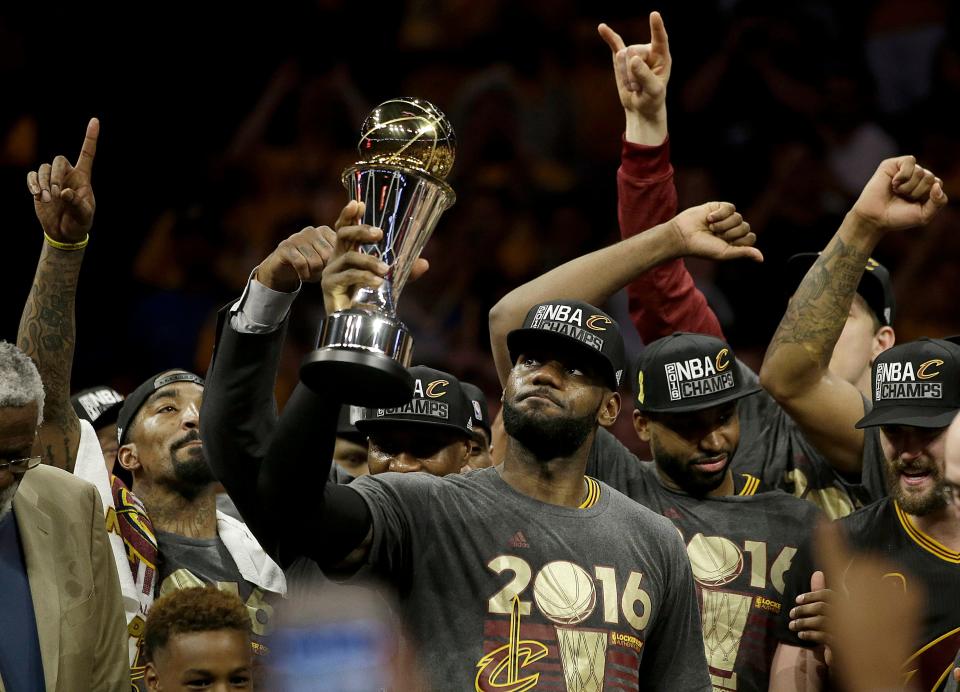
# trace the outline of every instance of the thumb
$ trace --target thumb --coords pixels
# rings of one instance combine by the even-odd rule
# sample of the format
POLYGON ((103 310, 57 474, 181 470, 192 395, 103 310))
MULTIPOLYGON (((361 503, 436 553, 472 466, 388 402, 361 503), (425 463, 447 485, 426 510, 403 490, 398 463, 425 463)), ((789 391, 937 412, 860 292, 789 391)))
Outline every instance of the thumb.
POLYGON ((940 209, 947 204, 948 198, 943 189, 939 179, 934 184, 927 199, 923 204, 921 208, 921 218, 923 223, 927 223, 940 209))
POLYGON ((745 246, 737 247, 733 246, 728 249, 727 258, 730 259, 735 259, 746 258, 758 262, 763 262, 764 260, 762 252, 758 249, 751 246, 745 246))
POLYGON ((429 262, 424 258, 418 258, 414 263, 410 273, 409 281, 414 281, 420 278, 429 268, 429 262))
POLYGON ((812 573, 810 587, 812 591, 818 591, 826 589, 826 582, 824 572, 818 570, 812 573))

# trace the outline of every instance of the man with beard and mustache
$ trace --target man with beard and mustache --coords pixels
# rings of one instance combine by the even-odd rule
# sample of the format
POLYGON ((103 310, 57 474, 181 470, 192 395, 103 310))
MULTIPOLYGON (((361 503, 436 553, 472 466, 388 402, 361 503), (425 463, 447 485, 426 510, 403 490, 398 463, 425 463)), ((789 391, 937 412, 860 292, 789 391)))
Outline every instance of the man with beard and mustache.
MULTIPOLYGON (((713 336, 678 332, 650 343, 639 356, 633 380, 636 389, 634 427, 640 439, 650 444, 655 463, 643 463, 604 429, 598 430, 585 471, 648 508, 670 519, 683 537, 699 592, 705 649, 714 689, 767 690, 779 637, 776 632, 784 588, 784 576, 801 546, 806 546, 819 511, 810 503, 779 491, 756 493, 762 486, 760 478, 731 470, 731 463, 740 442, 741 404, 763 394, 753 373, 737 360, 729 345, 713 336)), ((506 296, 496 309, 501 316, 522 314, 524 296, 539 293, 542 277, 506 296)), ((579 287, 590 284, 578 274, 597 269, 588 256, 553 271, 579 287)), ((490 321, 494 352, 504 349, 504 320, 490 321)), ((508 424, 511 409, 504 402, 504 425, 508 424)), ((812 569, 802 576, 809 583, 812 569)))
MULTIPOLYGON (((503 466, 438 477, 425 473, 367 475, 345 485, 327 482, 340 403, 338 392, 314 393, 300 384, 277 419, 270 393, 283 339, 283 314, 272 327, 260 319, 261 333, 247 333, 225 318, 208 379, 204 415, 217 422, 203 431, 213 469, 228 489, 234 487, 251 499, 237 505, 282 565, 305 555, 328 571, 351 574, 364 567, 396 588, 404 622, 423 654, 424 669, 434 690, 533 688, 541 682, 572 690, 589 678, 596 688, 709 690, 694 588, 682 542, 670 523, 583 472, 598 427, 611 425, 619 412, 623 348, 618 326, 607 314, 585 303, 553 302, 534 306, 523 325, 508 336, 513 363, 504 384, 504 421, 509 436, 503 466), (315 489, 309 508, 289 500, 291 483, 315 489), (238 431, 252 429, 254 420, 269 432, 263 440, 234 443, 238 431)), ((337 255, 322 272, 325 297, 338 286, 344 294, 357 282, 375 279, 367 259, 352 250, 355 243, 375 240, 380 231, 363 226, 340 226, 337 255)), ((295 291, 298 280, 319 281, 319 271, 302 271, 283 285, 258 272, 256 279, 275 291, 295 291)))
MULTIPOLYGON (((915 652, 904 664, 903 673, 925 690, 941 689, 960 646, 960 602, 955 595, 960 573, 960 524, 944 474, 945 450, 948 427, 960 408, 960 346, 951 340, 925 338, 891 348, 876 359, 872 367, 873 407, 856 425, 865 432, 865 463, 881 463, 888 496, 838 521, 850 544, 855 550, 879 552, 898 566, 898 571, 887 576, 900 580, 905 591, 918 593, 922 604, 919 639, 915 643, 915 652)), ((826 642, 824 618, 829 609, 829 591, 808 592, 808 582, 790 577, 784 597, 800 596, 786 626, 812 647, 826 642)), ((841 585, 829 584, 833 590, 841 585)))
MULTIPOLYGON (((154 568, 157 576, 149 578, 155 597, 179 588, 215 584, 238 595, 247 606, 251 620, 253 653, 263 655, 274 604, 285 592, 285 581, 279 567, 267 556, 244 524, 217 510, 216 499, 219 487, 205 459, 199 424, 199 412, 205 385, 201 377, 184 370, 169 370, 147 379, 125 399, 117 420, 118 463, 132 475, 134 498, 129 491, 120 493, 120 503, 139 508, 140 544, 136 546, 148 568, 154 568)), ((138 654, 132 665, 133 681, 143 690, 145 661, 142 657, 142 642, 138 642, 138 654)))
POLYGON ((18 347, 36 363, 46 391, 37 439, 45 464, 60 467, 93 484, 97 489, 119 579, 127 621, 129 659, 133 684, 143 689, 143 662, 139 650, 144 621, 155 596, 176 586, 221 580, 229 590, 236 586, 248 603, 255 633, 264 633, 271 609, 267 601, 286 590, 282 573, 241 522, 216 512, 215 490, 219 487, 207 469, 200 446, 197 413, 202 393, 202 379, 185 371, 173 371, 149 379, 126 400, 118 413, 119 464, 133 475, 132 489, 109 473, 94 426, 79 417, 70 400, 70 384, 76 337, 74 313, 78 280, 97 207, 90 178, 101 127, 98 120, 90 120, 76 166, 61 156, 28 174, 27 183, 45 239, 18 332, 18 347), (181 539, 195 542, 190 550, 177 548, 181 539), (162 560, 158 558, 157 536, 161 543, 162 560))

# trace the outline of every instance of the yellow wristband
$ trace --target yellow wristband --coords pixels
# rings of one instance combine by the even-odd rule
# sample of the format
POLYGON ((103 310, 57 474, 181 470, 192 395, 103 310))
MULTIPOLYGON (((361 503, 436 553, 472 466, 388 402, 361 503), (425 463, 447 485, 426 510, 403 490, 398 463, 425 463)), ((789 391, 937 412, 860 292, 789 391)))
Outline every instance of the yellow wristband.
POLYGON ((54 240, 44 232, 45 241, 54 248, 66 251, 74 251, 82 249, 86 247, 89 241, 89 234, 87 234, 83 240, 75 243, 65 243, 54 240))

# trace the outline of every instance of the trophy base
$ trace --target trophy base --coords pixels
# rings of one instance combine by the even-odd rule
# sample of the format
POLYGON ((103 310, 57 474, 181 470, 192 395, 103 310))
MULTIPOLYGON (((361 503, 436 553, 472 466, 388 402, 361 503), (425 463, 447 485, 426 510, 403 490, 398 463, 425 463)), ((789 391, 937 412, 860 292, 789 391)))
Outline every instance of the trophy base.
POLYGON ((402 323, 391 317, 373 310, 353 308, 330 315, 325 322, 320 338, 320 347, 305 357, 300 366, 300 380, 313 391, 337 397, 345 404, 367 407, 390 407, 403 405, 412 398, 413 380, 406 368, 410 363, 413 339, 402 323))

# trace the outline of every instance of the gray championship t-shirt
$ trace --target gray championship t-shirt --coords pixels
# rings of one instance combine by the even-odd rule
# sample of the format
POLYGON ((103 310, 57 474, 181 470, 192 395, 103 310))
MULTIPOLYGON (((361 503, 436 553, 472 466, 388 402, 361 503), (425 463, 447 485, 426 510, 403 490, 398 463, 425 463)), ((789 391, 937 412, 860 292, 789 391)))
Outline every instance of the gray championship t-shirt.
POLYGON ((364 476, 350 484, 368 504, 373 517, 373 542, 369 559, 372 570, 387 578, 399 591, 403 617, 423 653, 422 662, 434 690, 553 690, 611 689, 688 691, 712 689, 706 668, 696 596, 688 559, 678 533, 668 521, 593 479, 594 504, 583 510, 544 504, 518 492, 501 479, 495 468, 439 478, 423 473, 364 476))
MULTIPOLYGON (((778 640, 779 613, 793 605, 783 603, 786 576, 800 547, 806 545, 820 512, 811 504, 777 490, 754 495, 759 483, 750 476, 735 478, 736 496, 697 498, 663 486, 654 463, 639 461, 606 431, 600 433, 595 444, 599 476, 614 479, 618 491, 671 520, 683 536, 699 595, 706 654, 714 690, 767 691, 771 664, 778 640)), ((800 578, 809 584, 811 569, 800 578)), ((803 645, 791 632, 793 645, 803 645)))

